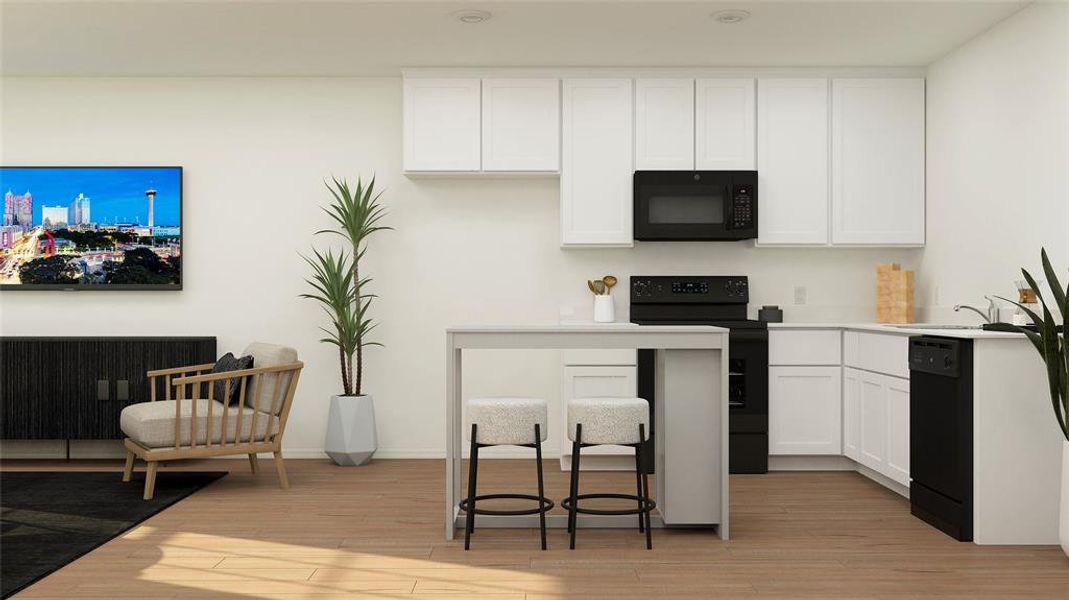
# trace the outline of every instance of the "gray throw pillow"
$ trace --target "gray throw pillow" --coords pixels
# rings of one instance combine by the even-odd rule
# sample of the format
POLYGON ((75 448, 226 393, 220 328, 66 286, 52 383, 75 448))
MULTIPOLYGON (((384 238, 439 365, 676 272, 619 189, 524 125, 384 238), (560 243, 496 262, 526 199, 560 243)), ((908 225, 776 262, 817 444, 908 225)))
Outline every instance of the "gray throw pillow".
MULTIPOLYGON (((239 400, 241 378, 232 378, 215 381, 213 398, 225 404, 232 404, 239 400), (226 398, 226 381, 230 381, 230 397, 226 398)), ((233 353, 228 353, 217 360, 211 371, 212 374, 253 368, 253 356, 234 357, 233 353)))

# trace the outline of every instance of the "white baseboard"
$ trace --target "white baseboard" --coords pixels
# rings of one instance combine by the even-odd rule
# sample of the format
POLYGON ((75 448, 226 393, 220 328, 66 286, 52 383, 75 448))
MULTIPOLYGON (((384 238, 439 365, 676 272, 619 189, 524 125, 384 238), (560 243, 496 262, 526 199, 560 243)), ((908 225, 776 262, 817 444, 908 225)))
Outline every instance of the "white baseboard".
POLYGON ((787 456, 769 455, 769 471, 854 471, 857 464, 849 458, 839 455, 821 455, 787 456))
POLYGON ((847 457, 834 455, 820 456, 779 456, 769 455, 769 471, 854 471, 871 480, 908 499, 909 495, 909 488, 847 457))
POLYGON ((909 488, 861 464, 856 464, 856 471, 860 474, 866 477, 908 499, 910 498, 909 488))

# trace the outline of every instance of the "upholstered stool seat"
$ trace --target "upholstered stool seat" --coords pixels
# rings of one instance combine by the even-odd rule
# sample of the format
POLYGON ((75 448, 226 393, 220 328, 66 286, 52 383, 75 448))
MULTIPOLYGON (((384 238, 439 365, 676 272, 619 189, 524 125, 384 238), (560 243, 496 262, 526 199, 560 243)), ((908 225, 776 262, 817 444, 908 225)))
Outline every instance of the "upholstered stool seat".
POLYGON ((568 435, 570 441, 576 441, 576 425, 582 423, 582 443, 591 445, 610 444, 625 445, 639 443, 639 425, 649 432, 649 405, 645 399, 636 398, 596 397, 572 399, 568 404, 568 435))
POLYGON ((578 514, 613 515, 638 515, 639 531, 645 533, 647 549, 653 549, 650 522, 650 512, 657 506, 651 497, 648 479, 649 468, 643 459, 643 447, 649 439, 650 423, 648 402, 641 398, 594 397, 590 398, 577 398, 568 402, 568 435, 572 443, 572 454, 569 496, 561 500, 561 506, 568 511, 568 530, 570 534, 570 548, 575 549, 578 514), (581 456, 583 447, 608 444, 629 446, 635 449, 636 481, 636 494, 604 493, 579 494, 579 481, 581 456), (602 509, 580 507, 580 501, 605 499, 630 500, 636 503, 634 509, 602 509))
POLYGON ((545 514, 554 507, 554 503, 544 496, 544 486, 541 445, 547 438, 548 409, 545 400, 534 398, 502 397, 469 399, 467 410, 467 427, 469 431, 470 453, 468 473, 468 496, 458 503, 458 507, 466 516, 464 549, 469 550, 476 515, 540 515, 541 549, 547 549, 545 514), (538 495, 526 494, 504 493, 477 495, 479 448, 497 445, 511 445, 535 448, 538 495), (478 508, 476 503, 501 499, 527 500, 537 503, 537 508, 511 510, 478 508))
POLYGON ((534 398, 506 397, 489 397, 469 399, 466 428, 469 432, 473 423, 478 425, 475 442, 484 445, 531 445, 534 441, 533 433, 535 425, 539 425, 540 441, 545 441, 547 434, 548 408, 545 400, 534 398))

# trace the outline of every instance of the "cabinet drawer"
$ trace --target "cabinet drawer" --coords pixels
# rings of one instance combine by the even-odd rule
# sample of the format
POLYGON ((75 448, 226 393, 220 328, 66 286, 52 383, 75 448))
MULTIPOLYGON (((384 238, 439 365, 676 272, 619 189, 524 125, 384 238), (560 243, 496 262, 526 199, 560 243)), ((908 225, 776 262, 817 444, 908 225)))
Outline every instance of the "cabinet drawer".
POLYGON ((837 366, 841 364, 841 331, 837 330, 774 330, 769 332, 769 365, 833 365, 837 366))
POLYGON ((908 335, 903 335, 866 332, 845 332, 845 343, 844 364, 849 367, 853 367, 903 378, 909 378, 908 357, 908 335))

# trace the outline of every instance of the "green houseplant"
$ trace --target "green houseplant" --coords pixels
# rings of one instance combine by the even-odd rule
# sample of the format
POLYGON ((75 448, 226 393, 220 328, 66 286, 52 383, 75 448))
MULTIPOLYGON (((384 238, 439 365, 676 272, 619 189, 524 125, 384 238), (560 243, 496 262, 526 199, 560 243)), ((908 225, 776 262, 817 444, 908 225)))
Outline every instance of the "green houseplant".
POLYGON ((1000 298, 1016 305, 1026 313, 1036 327, 1036 331, 1014 325, 1003 323, 995 324, 992 329, 1023 333, 1033 345, 1045 363, 1051 401, 1058 426, 1063 436, 1062 481, 1060 525, 1060 539, 1063 550, 1069 556, 1069 345, 1066 341, 1065 332, 1069 330, 1069 288, 1063 288, 1055 270, 1051 265, 1045 249, 1041 249, 1042 268, 1050 291, 1050 297, 1044 296, 1037 282, 1027 270, 1022 269, 1023 276, 1036 295, 1042 307, 1042 315, 1017 302, 1004 298, 1000 298), (1058 331, 1058 317, 1059 313, 1063 332, 1058 331))
POLYGON ((319 341, 337 346, 343 394, 332 396, 325 445, 326 453, 339 465, 358 465, 368 462, 377 448, 372 396, 363 394, 363 360, 365 347, 382 344, 368 340, 368 335, 376 324, 367 313, 375 296, 365 290, 371 279, 360 274, 360 262, 367 250, 368 239, 376 232, 390 228, 380 224, 386 210, 378 203, 382 192, 376 193, 374 177, 366 184, 358 177, 354 189, 344 180, 333 178, 326 185, 333 198, 332 202, 323 208, 334 222, 334 227, 315 232, 333 234, 342 237, 347 247, 336 253, 330 249, 322 252, 314 248, 312 257, 304 257, 314 273, 307 281, 314 291, 301 296, 317 301, 330 318, 331 326, 321 328, 327 335, 319 341))

